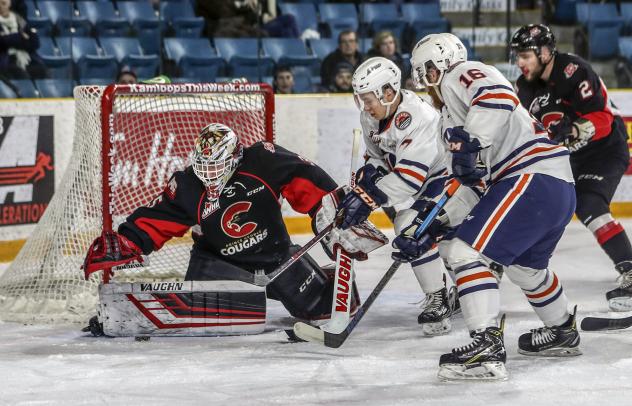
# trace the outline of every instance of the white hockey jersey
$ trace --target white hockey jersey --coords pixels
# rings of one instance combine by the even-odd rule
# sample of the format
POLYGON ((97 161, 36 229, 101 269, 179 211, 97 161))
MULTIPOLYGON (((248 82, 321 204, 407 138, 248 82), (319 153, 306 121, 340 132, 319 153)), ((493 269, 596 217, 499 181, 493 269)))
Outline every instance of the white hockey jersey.
POLYGON ((389 198, 385 206, 393 206, 404 202, 423 193, 431 182, 447 175, 445 162, 446 154, 445 148, 440 144, 441 116, 434 108, 411 91, 401 90, 402 100, 396 111, 389 120, 380 122, 371 117, 369 113, 363 111, 360 118, 368 157, 367 163, 385 168, 389 173, 375 184, 389 198))
POLYGON ((487 182, 494 182, 504 178, 527 173, 541 173, 573 183, 568 149, 549 140, 545 129, 520 103, 511 84, 507 80, 495 67, 473 61, 468 61, 454 65, 452 69, 446 72, 440 86, 445 105, 442 110, 443 122, 442 137, 447 144, 445 129, 461 125, 471 138, 477 138, 483 148, 480 157, 488 172, 487 182))

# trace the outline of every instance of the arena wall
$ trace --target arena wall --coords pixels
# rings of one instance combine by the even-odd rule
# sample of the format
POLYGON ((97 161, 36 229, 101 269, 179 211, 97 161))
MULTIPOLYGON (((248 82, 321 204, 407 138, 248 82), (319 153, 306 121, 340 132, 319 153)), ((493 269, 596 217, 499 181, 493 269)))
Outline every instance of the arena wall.
MULTIPOLYGON (((36 222, 58 184, 69 161, 74 131, 74 103, 72 99, 10 99, 0 101, 0 179, 0 261, 11 261, 34 228, 36 222), (50 151, 52 161, 48 161, 38 152, 36 162, 17 162, 10 151, 3 146, 10 128, 14 137, 24 138, 25 142, 36 143, 38 150, 50 151)), ((351 95, 310 95, 276 96, 276 142, 319 164, 340 184, 346 183, 349 177, 352 130, 359 127, 359 115, 351 95)), ((632 217, 632 169, 629 169, 618 188, 612 208, 615 217, 632 217)), ((632 147, 632 91, 619 90, 609 92, 624 118, 628 132, 628 142, 632 147)), ((286 222, 291 233, 304 233, 310 230, 308 218, 297 214, 288 207, 283 207, 286 222)), ((372 220, 379 226, 387 228, 390 224, 382 212, 372 214, 372 220)))

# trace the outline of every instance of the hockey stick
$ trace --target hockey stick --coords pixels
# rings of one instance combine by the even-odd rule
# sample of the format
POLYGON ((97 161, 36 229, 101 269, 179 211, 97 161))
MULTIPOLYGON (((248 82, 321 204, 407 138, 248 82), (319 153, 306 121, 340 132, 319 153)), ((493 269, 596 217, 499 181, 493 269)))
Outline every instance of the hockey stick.
POLYGON ((621 318, 595 317, 589 317, 584 318, 581 322, 581 329, 585 331, 598 331, 615 330, 624 329, 632 327, 632 316, 621 318))
MULTIPOLYGON (((312 326, 305 323, 299 322, 294 325, 294 333, 301 339, 306 341, 319 342, 330 348, 338 348, 343 344, 371 306, 377 297, 381 292, 401 265, 400 261, 394 261, 366 300, 362 305, 348 325, 342 332, 337 334, 328 332, 312 326)), ((440 211, 454 194, 461 184, 454 179, 444 194, 415 231, 414 237, 419 238, 436 218, 440 211)), ((423 238, 429 238, 427 235, 423 238)))
MULTIPOLYGON (((309 241, 293 254, 282 264, 272 272, 266 275, 264 274, 256 274, 253 279, 253 283, 258 286, 266 286, 276 279, 281 274, 289 268, 314 246, 322 240, 334 227, 338 220, 340 212, 336 220, 322 230, 309 241)), ((354 137, 352 147, 352 162, 350 183, 351 187, 355 186, 355 179, 356 175, 355 166, 356 166, 359 153, 360 130, 354 129, 354 137)))
MULTIPOLYGON (((349 323, 352 298, 353 293, 352 289, 354 277, 354 267, 355 261, 343 247, 338 244, 334 246, 335 262, 335 272, 331 310, 329 321, 321 327, 323 330, 334 333, 339 333, 344 330, 349 323)), ((360 145, 362 133, 360 129, 353 129, 353 135, 350 174, 350 179, 349 184, 351 188, 355 187, 356 179, 356 170, 358 162, 360 145)))

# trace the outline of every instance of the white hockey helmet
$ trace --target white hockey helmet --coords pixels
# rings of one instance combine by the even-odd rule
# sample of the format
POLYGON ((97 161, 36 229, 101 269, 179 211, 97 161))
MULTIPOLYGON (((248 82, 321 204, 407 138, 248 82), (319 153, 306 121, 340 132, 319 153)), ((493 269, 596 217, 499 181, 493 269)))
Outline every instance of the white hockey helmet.
POLYGON ((210 123, 201 130, 197 139, 195 145, 192 155, 192 167, 195 174, 206 187, 209 197, 213 200, 219 198, 221 191, 234 172, 242 156, 243 148, 236 134, 228 126, 218 123, 210 123))
POLYGON ((450 67, 459 62, 467 61, 467 50, 459 39, 452 34, 444 33, 439 34, 430 34, 421 39, 415 46, 411 54, 412 76, 414 83, 417 87, 430 87, 435 86, 438 88, 445 73, 450 67), (435 67, 439 72, 439 77, 435 83, 430 83, 426 75, 430 67, 435 67))
POLYGON ((383 57, 374 57, 365 61, 356 69, 352 79, 352 85, 354 92, 354 99, 358 107, 362 112, 364 105, 359 95, 371 92, 376 96, 380 103, 390 109, 390 105, 397 100, 400 91, 401 83, 401 72, 395 63, 388 59, 383 57), (387 85, 391 87, 396 94, 395 98, 390 102, 386 102, 384 98, 384 89, 387 85))

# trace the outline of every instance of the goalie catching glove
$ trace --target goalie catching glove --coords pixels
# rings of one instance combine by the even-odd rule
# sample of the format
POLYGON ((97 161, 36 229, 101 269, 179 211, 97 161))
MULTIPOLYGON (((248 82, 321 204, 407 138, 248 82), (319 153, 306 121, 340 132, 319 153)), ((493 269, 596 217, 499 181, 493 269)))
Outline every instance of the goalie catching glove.
MULTIPOLYGON (((357 225, 352 226, 345 230, 334 228, 321 242, 325 251, 331 259, 335 259, 334 252, 334 248, 336 244, 342 246, 352 258, 359 260, 366 260, 368 253, 388 243, 388 238, 369 221, 365 220, 357 225)), ((339 203, 350 190, 348 186, 337 189, 323 197, 321 201, 321 206, 313 218, 312 225, 315 233, 319 232, 335 221, 337 216, 339 203)))
POLYGON ((125 237, 113 231, 104 231, 101 236, 96 238, 90 247, 87 254, 82 267, 84 271, 86 281, 92 273, 101 270, 106 269, 136 261, 142 263, 143 261, 141 249, 134 243, 125 237))

